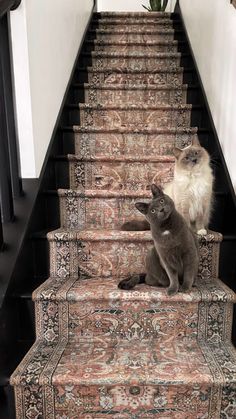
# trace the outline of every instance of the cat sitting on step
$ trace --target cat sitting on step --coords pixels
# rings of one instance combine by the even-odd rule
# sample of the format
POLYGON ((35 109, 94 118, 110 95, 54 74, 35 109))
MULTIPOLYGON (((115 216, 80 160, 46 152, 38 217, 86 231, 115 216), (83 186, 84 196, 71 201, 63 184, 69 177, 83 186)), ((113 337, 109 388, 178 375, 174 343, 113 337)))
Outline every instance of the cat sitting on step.
MULTIPOLYGON (((165 186, 164 192, 173 199, 176 208, 183 216, 190 227, 201 236, 207 234, 207 229, 209 222, 212 205, 212 199, 213 181, 214 179, 210 165, 210 158, 208 153, 200 144, 197 138, 190 145, 182 150, 175 148, 173 150, 176 160, 175 164, 173 181, 165 186)), ((147 221, 132 220, 124 223, 121 229, 129 231, 136 230, 149 230, 150 227, 147 221)))
POLYGON ((149 285, 168 287, 167 291, 168 295, 174 295, 180 290, 185 293, 190 290, 197 275, 199 259, 198 252, 198 244, 193 232, 188 226, 182 215, 177 212, 173 200, 163 192, 160 188, 153 184, 151 188, 153 196, 153 200, 149 203, 137 202, 135 206, 146 218, 150 226, 154 242, 154 246, 147 255, 146 262, 146 274, 134 275, 129 278, 122 280, 117 287, 127 290, 133 288, 136 284, 144 282, 149 285), (180 279, 182 279, 182 284, 180 287, 180 279))

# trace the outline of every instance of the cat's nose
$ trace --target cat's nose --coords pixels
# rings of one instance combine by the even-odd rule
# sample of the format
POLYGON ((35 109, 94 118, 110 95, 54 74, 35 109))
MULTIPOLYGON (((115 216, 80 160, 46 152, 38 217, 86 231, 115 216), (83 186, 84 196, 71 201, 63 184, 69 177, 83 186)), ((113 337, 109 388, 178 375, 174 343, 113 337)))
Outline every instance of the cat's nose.
POLYGON ((197 159, 193 159, 192 161, 193 163, 197 163, 197 159))
POLYGON ((162 208, 158 211, 163 212, 164 212, 164 208, 162 208))

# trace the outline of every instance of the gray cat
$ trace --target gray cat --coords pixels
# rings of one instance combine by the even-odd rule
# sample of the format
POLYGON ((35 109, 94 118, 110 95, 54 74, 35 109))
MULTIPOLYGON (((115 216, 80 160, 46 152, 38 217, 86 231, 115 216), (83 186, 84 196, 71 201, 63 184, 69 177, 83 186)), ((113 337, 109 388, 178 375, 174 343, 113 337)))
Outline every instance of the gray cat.
POLYGON ((183 217, 176 211, 173 200, 169 196, 164 194, 160 188, 153 184, 151 188, 153 196, 152 202, 148 203, 139 202, 135 204, 137 209, 144 214, 151 227, 152 236, 154 241, 154 246, 147 255, 146 262, 146 274, 134 275, 121 281, 117 286, 122 289, 132 289, 136 284, 145 282, 147 285, 168 287, 167 291, 168 295, 175 295, 179 290, 185 292, 190 290, 197 275, 199 258, 198 253, 198 244, 193 232, 191 231, 183 217), (182 286, 179 285, 182 278, 182 286))

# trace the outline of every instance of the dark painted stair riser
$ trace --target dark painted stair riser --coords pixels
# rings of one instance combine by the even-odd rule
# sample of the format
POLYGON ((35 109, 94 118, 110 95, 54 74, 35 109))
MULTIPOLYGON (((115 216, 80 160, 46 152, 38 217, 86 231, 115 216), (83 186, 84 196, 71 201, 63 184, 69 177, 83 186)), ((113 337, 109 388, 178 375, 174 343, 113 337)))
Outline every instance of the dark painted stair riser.
POLYGON ((100 68, 104 69, 108 67, 115 69, 119 65, 119 70, 128 70, 133 69, 135 65, 139 66, 140 70, 144 71, 154 69, 157 71, 160 69, 183 67, 185 66, 190 67, 193 65, 193 62, 190 54, 177 52, 178 53, 150 53, 148 62, 145 54, 142 55, 138 54, 131 56, 127 53, 121 54, 103 53, 101 52, 94 51, 90 52, 84 52, 81 56, 79 63, 81 67, 94 66, 94 69, 100 68))
MULTIPOLYGON (((133 87, 125 87, 122 85, 117 86, 117 88, 108 86, 104 89, 99 91, 99 85, 94 89, 93 85, 87 84, 83 85, 79 84, 74 84, 71 89, 71 94, 70 98, 72 103, 79 103, 77 102, 83 103, 85 100, 85 94, 89 98, 91 95, 91 101, 94 94, 98 90, 101 96, 103 91, 106 94, 111 93, 111 97, 115 99, 113 99, 116 104, 116 91, 118 95, 123 89, 123 94, 128 93, 134 90, 138 91, 138 86, 133 87)), ((200 104, 204 102, 200 91, 198 86, 194 86, 189 85, 189 86, 184 87, 183 91, 184 91, 186 96, 185 103, 191 103, 196 102, 200 104)), ((140 101, 143 101, 145 104, 145 92, 147 96, 147 90, 144 86, 143 91, 143 98, 140 94, 140 101)), ((180 92, 181 88, 175 87, 175 90, 180 92)), ((164 90, 163 88, 159 88, 159 90, 164 90)), ((156 89, 158 92, 158 87, 156 89)), ((152 93, 152 90, 149 92, 152 93)), ((171 86, 167 88, 171 88, 171 86)), ((88 100, 85 101, 88 102, 88 100)))
MULTIPOLYGON (((74 81, 78 83, 84 82, 88 82, 93 83, 99 79, 101 83, 106 81, 110 74, 114 80, 117 78, 119 84, 120 71, 116 71, 108 68, 104 69, 97 69, 95 70, 91 67, 86 68, 81 66, 77 70, 74 77, 74 81)), ((179 69, 159 72, 159 80, 160 78, 160 74, 162 75, 162 79, 166 78, 166 73, 173 74, 179 74, 180 79, 180 83, 195 84, 197 80, 197 77, 193 67, 189 67, 187 68, 179 69)), ((128 71, 122 73, 123 78, 128 84, 127 80, 131 80, 132 84, 138 82, 141 84, 147 84, 146 82, 144 83, 143 80, 149 78, 147 77, 152 77, 153 71, 145 71, 141 73, 137 70, 130 71, 126 70, 128 71), (138 76, 140 75, 140 81, 139 82, 138 76)), ((163 84, 163 80, 161 80, 161 84, 163 84)))
MULTIPOLYGON (((90 113, 89 108, 85 108, 81 105, 79 106, 76 104, 69 104, 66 108, 68 113, 67 115, 68 125, 77 124, 75 125, 80 125, 82 122, 81 113, 85 114, 85 118, 90 113)), ((197 125, 200 127, 205 127, 205 120, 204 115, 202 111, 202 107, 198 105, 188 110, 189 116, 184 126, 188 127, 197 125)), ((139 128, 146 127, 148 126, 148 112, 149 111, 145 112, 143 107, 137 106, 135 111, 134 107, 132 108, 133 118, 129 119, 131 123, 133 120, 133 128, 137 127, 137 120, 139 120, 139 128), (139 117, 140 113, 144 115, 143 124, 140 120, 139 117)), ((99 119, 102 115, 108 111, 109 114, 109 109, 104 106, 103 111, 99 105, 99 107, 93 106, 91 110, 92 115, 99 119)), ((171 114, 176 111, 178 114, 178 106, 171 108, 167 106, 164 110, 169 116, 166 126, 171 126, 171 114)), ((110 108, 112 112, 116 112, 121 115, 127 111, 128 107, 118 107, 114 106, 110 108)), ((156 110, 156 118, 163 111, 163 107, 157 105, 156 110)), ((118 127, 125 126, 125 123, 119 123, 119 121, 112 127, 118 127)), ((101 118, 101 126, 105 126, 101 118)), ((107 127, 110 125, 107 121, 107 127)), ((178 118, 176 114, 176 122, 178 118)), ((155 108, 152 109, 155 110, 155 108)))
MULTIPOLYGON (((74 154, 75 152, 75 133, 73 129, 73 127, 63 127, 61 133, 61 141, 63 145, 64 154, 74 154)), ((210 133, 206 130, 203 129, 198 131, 198 136, 201 144, 208 150, 212 147, 210 139, 210 133)), ((89 129, 85 131, 85 135, 91 135, 89 134, 94 135, 94 131, 89 129)), ((105 130, 101 132, 101 135, 105 134, 106 136, 110 132, 105 130)), ((127 135, 124 133, 123 131, 123 135, 127 135)), ((142 134, 139 135, 142 136, 142 134)))
POLYGON ((118 41, 119 40, 129 41, 134 39, 139 40, 150 40, 154 39, 163 40, 171 40, 184 41, 186 40, 183 29, 168 29, 168 31, 165 29, 155 28, 155 30, 144 31, 142 32, 134 30, 128 32, 130 33, 124 32, 121 37, 120 32, 116 29, 109 29, 105 30, 99 29, 91 29, 88 31, 88 35, 87 39, 90 41, 95 39, 102 40, 118 41))
POLYGON ((177 40, 170 41, 162 40, 161 39, 156 42, 150 39, 144 42, 139 41, 127 44, 127 41, 120 41, 96 40, 88 40, 84 47, 84 52, 98 51, 97 52, 105 51, 109 52, 116 51, 124 52, 125 51, 129 52, 133 51, 139 52, 143 52, 147 51, 155 53, 162 52, 162 53, 167 52, 178 52, 187 53, 189 52, 188 45, 185 41, 177 40))

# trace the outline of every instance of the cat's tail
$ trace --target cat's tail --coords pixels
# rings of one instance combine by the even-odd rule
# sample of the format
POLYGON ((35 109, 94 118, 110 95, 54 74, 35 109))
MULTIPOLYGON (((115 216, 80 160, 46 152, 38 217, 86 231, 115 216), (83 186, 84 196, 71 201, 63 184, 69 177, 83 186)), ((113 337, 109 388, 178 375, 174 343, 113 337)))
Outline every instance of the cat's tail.
POLYGON ((121 226, 121 230, 126 231, 143 231, 150 230, 150 225, 147 220, 132 220, 127 222, 126 222, 121 226))
POLYGON ((135 287, 135 285, 143 283, 145 283, 145 280, 146 274, 144 273, 140 274, 135 274, 128 278, 126 278, 119 282, 118 287, 118 288, 122 289, 129 290, 135 287))

